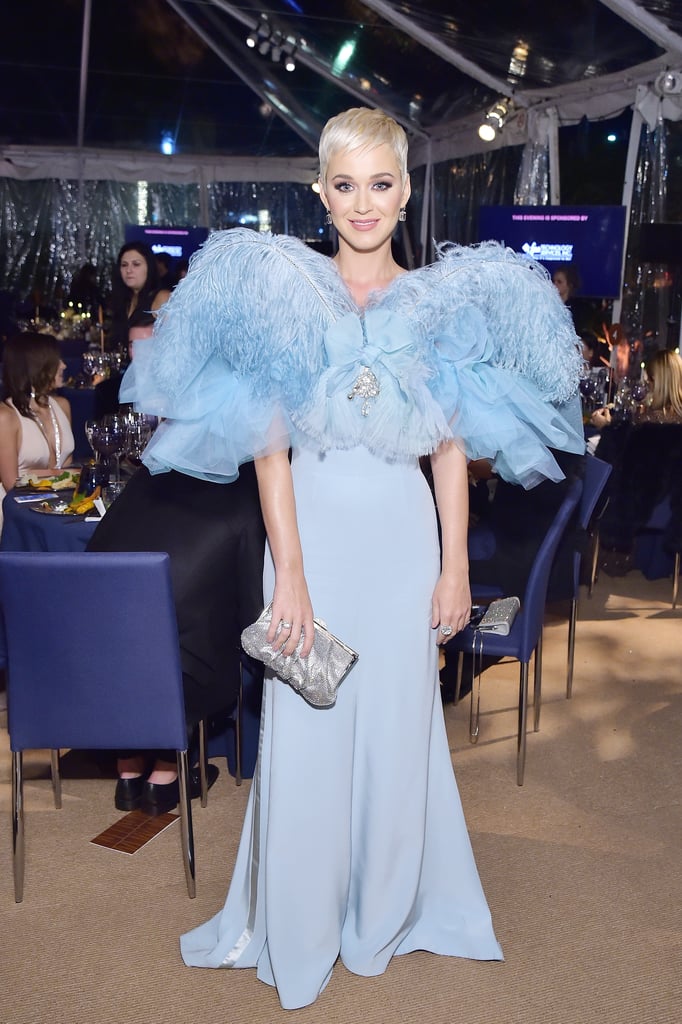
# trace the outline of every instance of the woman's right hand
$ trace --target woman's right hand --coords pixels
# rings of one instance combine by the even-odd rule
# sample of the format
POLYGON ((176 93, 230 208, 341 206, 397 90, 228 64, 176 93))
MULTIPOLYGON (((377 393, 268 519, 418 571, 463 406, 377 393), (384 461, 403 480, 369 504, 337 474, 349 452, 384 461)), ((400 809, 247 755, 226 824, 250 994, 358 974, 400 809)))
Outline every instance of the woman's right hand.
POLYGON ((599 430, 611 424, 612 419, 610 410, 607 406, 603 408, 598 409, 593 412, 590 418, 590 423, 599 430))
POLYGON ((303 633, 303 642, 300 653, 302 657, 307 657, 312 648, 314 635, 313 612, 306 582, 303 576, 281 578, 277 573, 272 605, 272 619, 267 635, 268 642, 275 648, 282 648, 284 655, 291 655, 297 648, 303 633))

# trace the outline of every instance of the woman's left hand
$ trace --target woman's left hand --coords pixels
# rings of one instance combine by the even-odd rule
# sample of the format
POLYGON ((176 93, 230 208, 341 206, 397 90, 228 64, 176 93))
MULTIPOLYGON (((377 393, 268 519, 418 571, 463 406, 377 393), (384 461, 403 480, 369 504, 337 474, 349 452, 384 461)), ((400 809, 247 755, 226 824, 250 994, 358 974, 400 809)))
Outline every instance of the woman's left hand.
POLYGON ((467 571, 442 573, 435 588, 432 600, 432 616, 431 625, 433 629, 437 629, 436 644, 443 644, 467 625, 470 619, 471 611, 471 596, 467 571))

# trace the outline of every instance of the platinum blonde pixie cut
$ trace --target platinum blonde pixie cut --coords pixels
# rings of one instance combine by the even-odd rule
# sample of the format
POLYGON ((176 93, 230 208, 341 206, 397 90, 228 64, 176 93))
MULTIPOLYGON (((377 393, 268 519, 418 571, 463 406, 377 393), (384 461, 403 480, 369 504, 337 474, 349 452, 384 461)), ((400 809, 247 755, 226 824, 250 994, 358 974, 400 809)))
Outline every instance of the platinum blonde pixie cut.
POLYGON ((407 180, 407 165, 408 143, 406 133, 396 121, 380 110, 362 107, 349 109, 331 118, 326 124, 321 134, 319 146, 320 180, 324 184, 330 158, 338 152, 371 149, 386 143, 390 147, 396 158, 400 171, 402 184, 407 180))

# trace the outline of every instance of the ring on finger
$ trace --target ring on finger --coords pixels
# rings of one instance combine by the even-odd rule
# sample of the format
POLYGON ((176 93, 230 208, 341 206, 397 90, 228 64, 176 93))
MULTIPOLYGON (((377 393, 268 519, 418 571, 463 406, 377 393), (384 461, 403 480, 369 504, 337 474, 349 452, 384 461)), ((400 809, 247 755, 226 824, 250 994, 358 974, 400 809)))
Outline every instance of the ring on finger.
POLYGON ((289 622, 281 619, 280 623, 280 627, 283 629, 289 629, 289 631, 292 627, 292 624, 289 622))
POLYGON ((450 625, 440 625, 440 632, 443 637, 448 637, 452 635, 453 631, 453 627, 450 625))

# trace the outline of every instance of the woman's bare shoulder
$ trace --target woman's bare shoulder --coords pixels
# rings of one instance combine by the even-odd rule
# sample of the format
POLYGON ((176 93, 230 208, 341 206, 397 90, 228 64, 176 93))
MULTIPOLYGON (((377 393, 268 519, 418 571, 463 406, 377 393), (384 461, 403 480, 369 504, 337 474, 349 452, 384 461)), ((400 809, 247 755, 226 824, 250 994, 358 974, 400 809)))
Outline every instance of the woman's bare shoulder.
POLYGON ((5 400, 0 401, 0 423, 8 424, 11 423, 18 424, 16 413, 13 409, 5 400))

